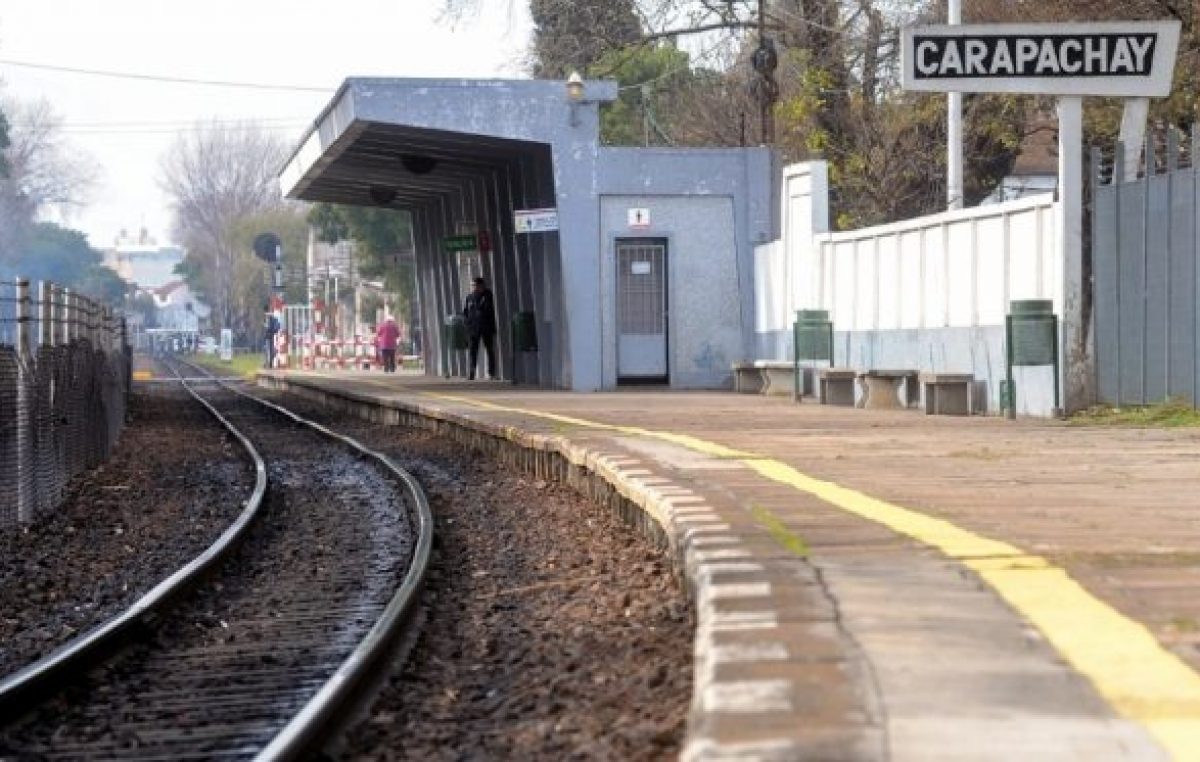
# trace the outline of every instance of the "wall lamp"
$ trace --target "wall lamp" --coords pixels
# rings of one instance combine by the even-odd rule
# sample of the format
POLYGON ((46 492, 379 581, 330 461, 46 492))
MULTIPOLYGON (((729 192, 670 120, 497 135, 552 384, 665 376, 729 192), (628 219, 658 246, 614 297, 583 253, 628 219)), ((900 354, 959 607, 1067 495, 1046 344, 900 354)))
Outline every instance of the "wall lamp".
POLYGON ((599 101, 586 99, 586 88, 584 80, 577 71, 573 71, 567 79, 565 87, 570 110, 569 124, 574 127, 580 125, 578 110, 580 106, 597 103, 599 101))

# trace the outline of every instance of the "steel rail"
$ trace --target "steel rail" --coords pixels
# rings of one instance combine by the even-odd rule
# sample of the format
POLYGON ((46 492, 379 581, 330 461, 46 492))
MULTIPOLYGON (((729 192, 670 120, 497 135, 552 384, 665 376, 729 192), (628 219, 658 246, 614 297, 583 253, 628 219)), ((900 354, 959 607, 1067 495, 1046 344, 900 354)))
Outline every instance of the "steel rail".
POLYGON ((261 762, 283 762, 306 757, 335 732, 362 693, 370 684, 377 668, 403 632, 416 604, 430 560, 434 524, 428 499, 417 480, 385 454, 368 448, 356 440, 303 417, 284 407, 231 386, 199 366, 179 361, 210 376, 214 382, 237 394, 272 409, 296 422, 310 427, 324 435, 339 441, 381 464, 399 478, 411 495, 418 514, 418 535, 412 562, 399 588, 363 639, 311 699, 255 758, 261 762))
POLYGON ((0 717, 16 717, 22 706, 35 697, 52 693, 73 677, 81 673, 125 642, 138 627, 154 616, 175 597, 191 588, 238 546, 259 513, 267 487, 267 471, 262 457, 246 437, 181 378, 183 387, 240 442, 252 459, 255 469, 255 486, 242 511, 234 521, 205 551, 159 583, 124 611, 104 623, 61 645, 50 653, 0 680, 0 717))

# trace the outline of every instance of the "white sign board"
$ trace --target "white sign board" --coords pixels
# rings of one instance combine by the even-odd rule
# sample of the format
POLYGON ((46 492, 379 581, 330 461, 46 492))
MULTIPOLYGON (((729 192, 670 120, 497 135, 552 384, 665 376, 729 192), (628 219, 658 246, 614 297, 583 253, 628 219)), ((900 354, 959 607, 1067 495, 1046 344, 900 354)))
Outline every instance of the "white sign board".
POLYGON ((1142 97, 1166 97, 1170 92, 1180 30, 1179 21, 1139 22, 1054 23, 1050 24, 1005 24, 914 26, 902 30, 902 85, 905 90, 945 92, 985 92, 1142 97))
POLYGON ((232 329, 225 328, 221 330, 220 338, 219 355, 220 360, 226 362, 230 362, 232 358, 232 329))
POLYGON ((650 210, 647 208, 631 208, 627 210, 628 214, 628 227, 632 229, 648 229, 650 226, 650 210))
POLYGON ((542 208, 544 209, 520 210, 514 210, 514 220, 515 232, 520 233, 547 232, 559 230, 557 208, 542 208))
POLYGON ((631 263, 631 274, 636 275, 649 275, 652 271, 651 263, 647 261, 635 261, 631 263))

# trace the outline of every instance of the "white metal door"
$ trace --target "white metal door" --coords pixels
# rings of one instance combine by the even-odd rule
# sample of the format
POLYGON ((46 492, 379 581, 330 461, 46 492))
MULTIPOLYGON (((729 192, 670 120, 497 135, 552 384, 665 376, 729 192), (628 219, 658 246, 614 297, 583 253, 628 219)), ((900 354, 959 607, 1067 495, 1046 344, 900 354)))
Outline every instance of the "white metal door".
POLYGON ((639 381, 664 381, 668 380, 667 283, 666 239, 618 239, 616 243, 617 285, 617 372, 618 380, 639 381))

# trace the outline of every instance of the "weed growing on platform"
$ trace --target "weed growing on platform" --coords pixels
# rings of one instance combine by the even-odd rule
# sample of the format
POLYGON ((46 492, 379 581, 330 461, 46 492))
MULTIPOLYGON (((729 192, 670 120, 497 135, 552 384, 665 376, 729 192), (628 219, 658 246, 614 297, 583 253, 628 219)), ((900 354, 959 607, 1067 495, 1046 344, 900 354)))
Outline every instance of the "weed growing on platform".
POLYGON ((1182 427, 1200 427, 1200 410, 1179 399, 1174 399, 1154 405, 1121 407, 1098 406, 1073 416, 1070 423, 1080 425, 1102 425, 1173 428, 1182 427))
POLYGON ((800 557, 807 557, 810 551, 804 539, 787 528, 775 514, 763 506, 755 505, 750 509, 752 514, 767 530, 776 541, 787 550, 800 557))

